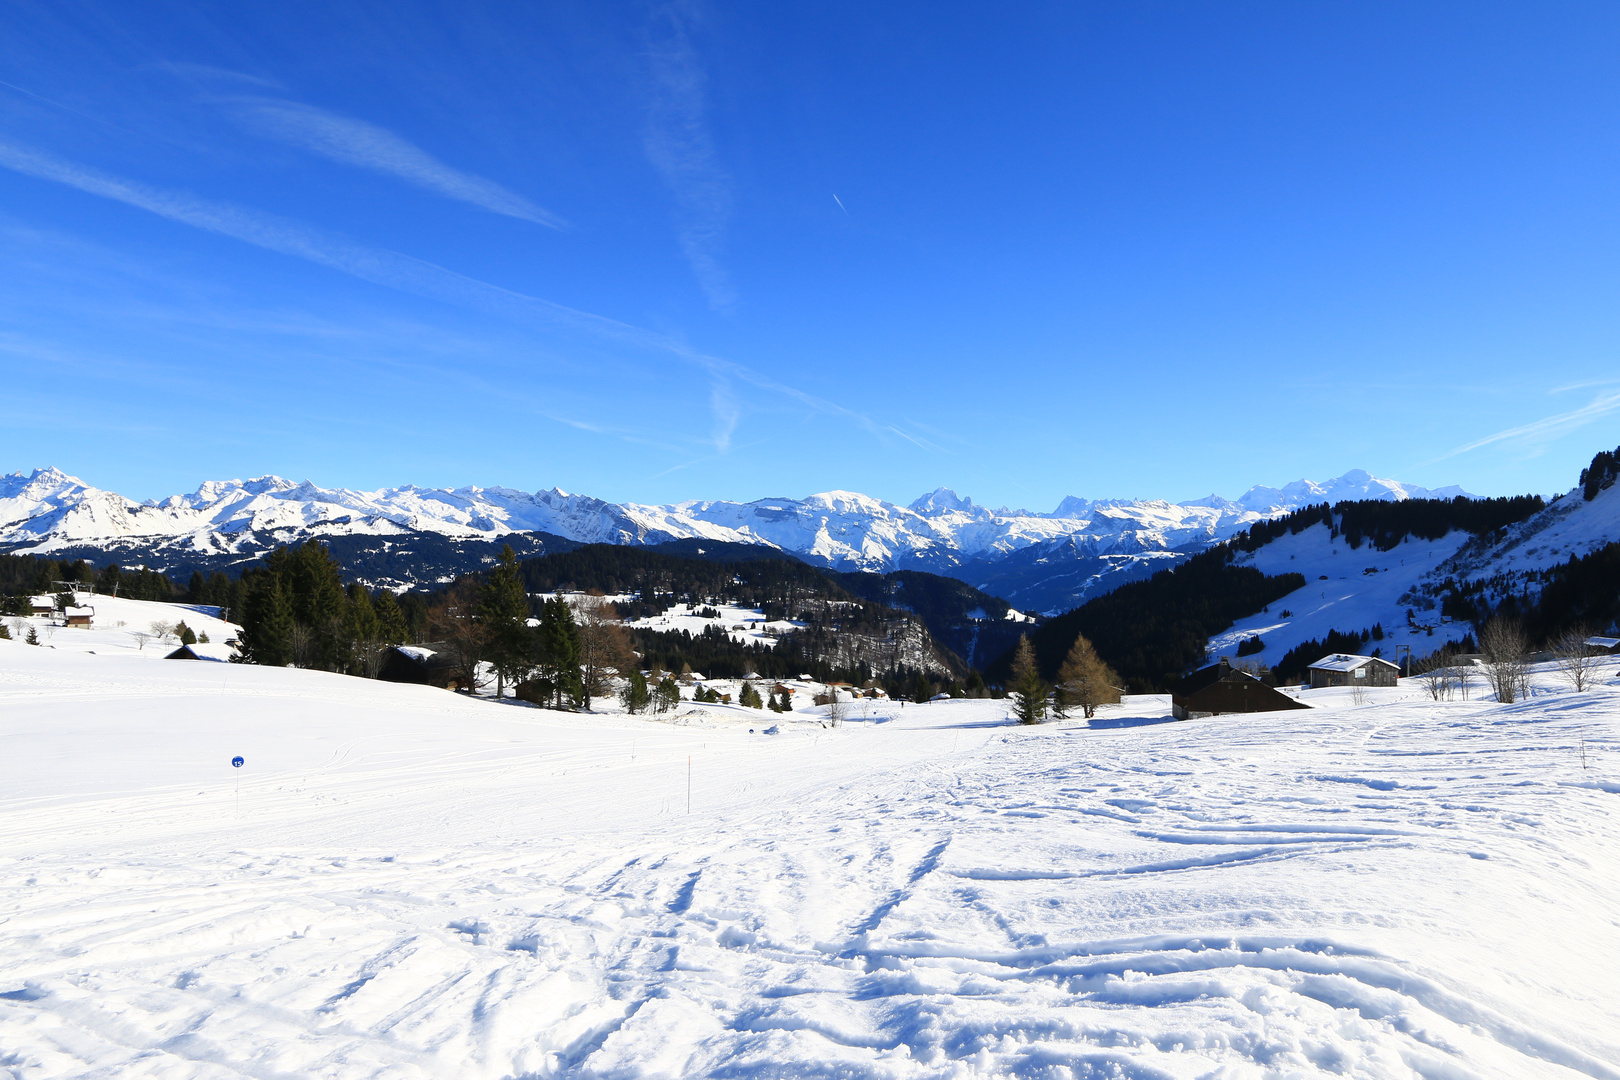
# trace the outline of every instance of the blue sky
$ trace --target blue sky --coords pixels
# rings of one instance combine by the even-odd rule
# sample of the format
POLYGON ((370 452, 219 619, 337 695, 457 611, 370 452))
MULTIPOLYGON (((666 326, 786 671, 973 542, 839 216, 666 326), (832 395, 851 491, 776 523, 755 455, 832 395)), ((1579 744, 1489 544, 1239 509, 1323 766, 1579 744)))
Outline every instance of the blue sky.
POLYGON ((1620 444, 1620 70, 1612 54, 1620 11, 1611 5, 1353 4, 894 4, 278 3, 8 3, 0 21, 0 353, 5 471, 54 464, 135 498, 190 490, 202 479, 277 473, 330 486, 502 484, 653 502, 857 490, 901 502, 943 484, 988 503, 1051 509, 1063 495, 1189 498, 1365 468, 1378 475, 1493 494, 1565 490, 1596 450, 1620 444))

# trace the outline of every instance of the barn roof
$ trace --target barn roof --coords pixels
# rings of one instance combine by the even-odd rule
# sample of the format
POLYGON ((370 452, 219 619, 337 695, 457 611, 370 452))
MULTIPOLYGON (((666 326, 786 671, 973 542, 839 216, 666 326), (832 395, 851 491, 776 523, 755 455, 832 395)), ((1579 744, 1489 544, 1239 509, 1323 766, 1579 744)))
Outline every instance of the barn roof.
POLYGON ((1383 664, 1388 667, 1399 669, 1397 664, 1375 657, 1345 654, 1331 654, 1310 665, 1308 669, 1328 671, 1352 671, 1370 664, 1383 664))
POLYGON ((1237 678, 1261 681, 1256 675, 1243 669, 1231 667, 1229 661, 1223 658, 1220 662, 1189 674, 1177 683, 1172 689, 1174 694, 1184 696, 1193 694, 1225 678, 1237 678))
POLYGON ((1610 649, 1620 646, 1620 638, 1597 636, 1591 636, 1584 641, 1586 645, 1610 649))

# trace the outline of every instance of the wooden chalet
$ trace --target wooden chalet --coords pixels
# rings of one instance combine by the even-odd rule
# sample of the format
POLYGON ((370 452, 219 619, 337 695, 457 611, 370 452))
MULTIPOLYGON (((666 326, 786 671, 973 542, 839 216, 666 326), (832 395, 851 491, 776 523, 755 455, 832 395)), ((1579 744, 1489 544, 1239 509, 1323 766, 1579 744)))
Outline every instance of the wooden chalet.
POLYGON ((1228 659, 1222 658, 1218 663, 1191 673, 1172 687, 1172 712, 1176 719, 1183 720, 1234 713, 1252 713, 1310 708, 1303 703, 1268 685, 1250 671, 1232 667, 1228 659))
POLYGON ((1389 687, 1396 686, 1399 673, 1398 665, 1376 657, 1345 654, 1329 654, 1308 667, 1310 687, 1315 688, 1352 685, 1389 687))
POLYGON ((94 609, 90 607, 70 607, 62 609, 61 624, 65 627, 91 628, 93 620, 94 609))
POLYGON ((383 681, 427 685, 453 690, 457 690, 469 684, 461 665, 453 661, 441 642, 420 646, 394 646, 387 651, 378 670, 377 678, 383 681))
POLYGON ((198 655, 189 645, 182 644, 176 649, 166 655, 163 659, 172 660, 185 660, 200 661, 204 659, 203 657, 198 655))
POLYGON ((1584 640, 1589 655, 1613 655, 1620 654, 1620 638, 1601 636, 1592 636, 1584 640))

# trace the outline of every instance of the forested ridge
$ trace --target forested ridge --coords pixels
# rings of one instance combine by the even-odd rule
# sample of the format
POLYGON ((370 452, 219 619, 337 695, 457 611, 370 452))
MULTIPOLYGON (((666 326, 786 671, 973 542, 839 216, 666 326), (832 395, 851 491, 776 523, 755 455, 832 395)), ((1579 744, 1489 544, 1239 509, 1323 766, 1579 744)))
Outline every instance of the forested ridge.
MULTIPOLYGON (((1481 499, 1362 500, 1309 506, 1269 521, 1259 522, 1225 542, 1147 580, 1128 584, 1047 622, 1032 635, 1035 654, 1042 676, 1050 678, 1079 635, 1090 639, 1099 655, 1139 692, 1163 690, 1190 667, 1205 660, 1207 639, 1306 584, 1298 573, 1269 576, 1234 561, 1238 553, 1251 553, 1279 538, 1322 524, 1354 550, 1364 544, 1386 552, 1408 538, 1435 540, 1458 528, 1476 534, 1496 531, 1526 519, 1546 506, 1540 495, 1481 499)), ((1006 653, 985 671, 993 682, 1010 676, 1011 655, 1006 653)), ((1366 643, 1358 631, 1329 634, 1332 646, 1366 643)), ((1291 669, 1303 654, 1325 643, 1309 641, 1284 660, 1291 669)))
MULTIPOLYGON (((1251 567, 1234 565, 1235 547, 1222 544, 1146 580, 1127 584, 1072 611, 1047 621, 1031 635, 1037 664, 1042 677, 1052 681, 1078 637, 1088 638, 1101 658, 1124 678, 1132 692, 1151 692, 1163 689, 1189 666, 1203 658, 1208 638, 1306 583, 1298 573, 1269 576, 1251 567)), ((1012 656, 1002 656, 985 672, 988 680, 1002 683, 1011 677, 1012 656)))

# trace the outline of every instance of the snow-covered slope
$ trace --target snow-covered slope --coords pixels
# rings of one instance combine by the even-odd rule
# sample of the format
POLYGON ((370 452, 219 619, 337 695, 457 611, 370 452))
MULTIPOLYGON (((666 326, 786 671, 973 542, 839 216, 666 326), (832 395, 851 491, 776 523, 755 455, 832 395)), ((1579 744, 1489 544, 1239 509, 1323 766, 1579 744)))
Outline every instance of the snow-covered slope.
POLYGON ((411 486, 369 492, 324 488, 274 477, 202 483, 195 492, 143 504, 89 486, 53 468, 0 478, 0 549, 42 553, 126 550, 167 566, 192 558, 231 553, 255 554, 269 545, 311 536, 436 534, 454 538, 488 539, 517 532, 545 533, 584 543, 642 544, 689 538, 768 545, 835 568, 867 570, 920 569, 955 575, 976 585, 987 579, 987 568, 1019 552, 1031 553, 1018 565, 1089 560, 1098 564, 1062 586, 1037 567, 1029 587, 1005 573, 1007 596, 1023 608, 1054 609, 1070 606, 1110 577, 1103 571, 1149 564, 1156 556, 1199 549, 1263 519, 1324 499, 1419 497, 1435 493, 1356 471, 1322 485, 1303 480, 1279 489, 1254 488, 1234 502, 1216 497, 1178 504, 1157 500, 1086 500, 1070 496, 1051 514, 1009 509, 989 510, 943 487, 904 506, 850 492, 832 491, 797 499, 762 499, 751 502, 695 501, 666 505, 616 504, 555 489, 530 493, 507 488, 428 489, 411 486))
POLYGON ((1374 690, 1361 708, 1343 690, 1305 693, 1311 711, 1163 724, 1163 698, 1135 698, 1087 723, 1011 726, 994 700, 876 707, 837 730, 787 724, 773 737, 736 709, 674 723, 552 713, 310 671, 66 654, 0 641, 0 739, 8 754, 0 811, 0 1065, 13 1077, 531 1078, 822 1077, 905 1080, 957 1077, 1615 1080, 1620 1077, 1620 928, 1613 916, 1613 882, 1620 879, 1620 687, 1572 695, 1538 674, 1538 694, 1516 705, 1424 700, 1411 689, 1374 690))
POLYGON ((1543 511, 1498 533, 1475 537, 1458 530, 1435 542, 1410 538, 1385 553, 1364 542, 1358 550, 1319 524, 1292 535, 1285 535, 1236 560, 1271 574, 1295 572, 1305 575, 1307 585, 1209 641, 1209 654, 1233 656, 1239 641, 1259 635, 1265 647, 1249 659, 1271 665, 1302 640, 1322 640, 1328 631, 1357 632, 1381 624, 1387 638, 1366 644, 1392 659, 1398 646, 1409 646, 1416 657, 1425 656, 1449 641, 1460 641, 1473 627, 1444 618, 1438 607, 1447 580, 1492 582, 1487 595, 1493 600, 1539 588, 1536 573, 1620 540, 1620 486, 1600 491, 1592 502, 1584 500, 1579 487, 1556 500, 1543 511))

